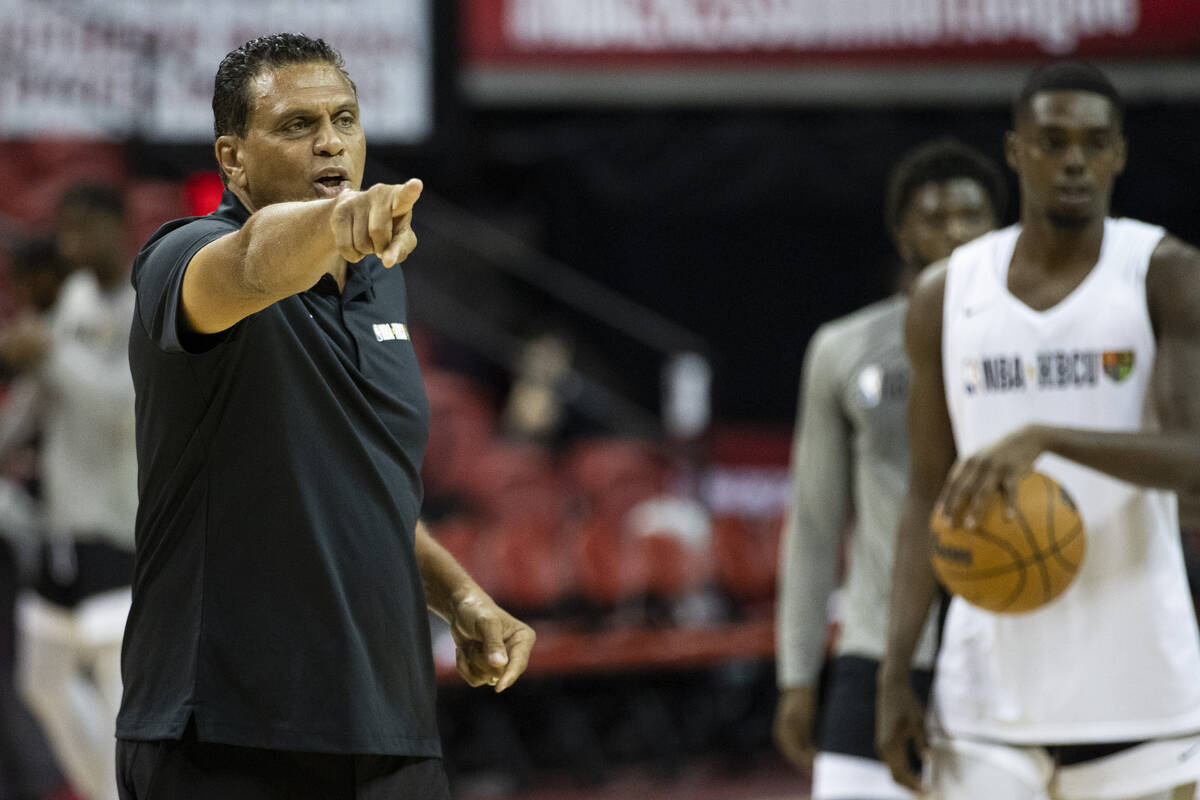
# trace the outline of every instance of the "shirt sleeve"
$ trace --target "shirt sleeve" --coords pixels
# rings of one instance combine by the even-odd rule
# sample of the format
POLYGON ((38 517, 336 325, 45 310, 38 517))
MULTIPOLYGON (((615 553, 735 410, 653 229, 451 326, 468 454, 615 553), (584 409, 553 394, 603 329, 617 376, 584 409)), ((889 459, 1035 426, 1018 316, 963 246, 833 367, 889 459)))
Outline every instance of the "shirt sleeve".
POLYGON ((839 355, 835 338, 827 328, 820 329, 813 338, 805 358, 790 469, 791 500, 786 519, 779 571, 777 643, 777 680, 780 688, 815 685, 824 656, 828 600, 836 585, 841 536, 850 505, 850 427, 841 405, 839 355))
POLYGON ((0 409, 0 459, 8 458, 17 448, 30 442, 37 430, 44 401, 40 387, 37 381, 27 376, 22 376, 13 382, 6 398, 0 409))
POLYGON ((223 339, 227 332, 206 336, 190 333, 182 317, 180 292, 184 273, 195 254, 207 244, 235 231, 237 227, 226 221, 206 217, 193 220, 182 220, 160 229, 138 254, 133 267, 133 281, 137 294, 136 313, 143 328, 160 349, 168 353, 198 352, 223 339))

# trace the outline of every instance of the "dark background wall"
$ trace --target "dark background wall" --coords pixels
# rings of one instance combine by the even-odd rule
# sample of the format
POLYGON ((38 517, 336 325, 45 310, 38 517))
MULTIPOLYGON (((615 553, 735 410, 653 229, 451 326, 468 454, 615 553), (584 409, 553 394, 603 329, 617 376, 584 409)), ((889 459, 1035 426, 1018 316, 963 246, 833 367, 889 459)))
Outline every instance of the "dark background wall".
MULTIPOLYGON (((715 370, 714 405, 718 420, 790 424, 804 348, 816 326, 888 294, 895 261, 882 224, 882 193, 889 168, 906 149, 930 137, 952 134, 1001 162, 1006 107, 962 109, 559 110, 519 109, 455 113, 432 146, 420 150, 373 147, 368 180, 420 174, 432 191, 471 210, 536 247, 701 334, 709 342, 715 370)), ((1185 239, 1200 243, 1200 205, 1195 198, 1200 169, 1200 104, 1151 104, 1128 108, 1129 165, 1114 198, 1114 212, 1163 224, 1185 239)), ((478 313, 511 328, 513 320, 552 319, 573 330, 599 370, 649 410, 658 408, 659 362, 596 323, 556 312, 525 310, 523 287, 475 274, 462 298, 478 313)), ((154 148, 134 143, 130 161, 147 173, 170 174, 210 165, 208 148, 154 148)), ((408 268, 448 276, 457 257, 435 249, 415 256, 408 268)), ((1016 183, 1009 179, 1013 197, 1006 222, 1016 219, 1016 183)))
MULTIPOLYGON (((471 168, 448 189, 461 201, 503 219, 515 204, 540 223, 529 232, 548 252, 702 334, 712 345, 716 370, 714 402, 719 419, 791 422, 804 346, 817 325, 890 293, 895 260, 882 223, 882 194, 889 168, 906 149, 930 137, 953 134, 1002 163, 1002 137, 1010 119, 1007 108, 975 109, 521 113, 477 115, 472 124, 471 168)), ((1130 147, 1129 165, 1114 197, 1114 212, 1160 223, 1187 239, 1200 242, 1200 218, 1194 190, 1200 173, 1200 106, 1152 105, 1129 108, 1126 126, 1130 147)), ((648 366, 636 381, 645 398, 653 394, 655 378, 648 366)), ((1017 218, 1016 187, 1010 176, 1011 202, 1006 222, 1017 218)))

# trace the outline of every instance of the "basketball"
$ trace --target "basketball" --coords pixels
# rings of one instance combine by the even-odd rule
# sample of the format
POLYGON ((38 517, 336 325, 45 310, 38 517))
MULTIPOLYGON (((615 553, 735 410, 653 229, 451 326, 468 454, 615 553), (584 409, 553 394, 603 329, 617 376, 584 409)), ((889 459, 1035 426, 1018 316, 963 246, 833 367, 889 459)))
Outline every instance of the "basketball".
POLYGON ((1034 471, 1021 479, 1018 485, 1016 514, 1009 518, 1005 500, 998 491, 989 499, 974 529, 952 528, 948 517, 935 512, 931 520, 933 536, 932 559, 936 575, 947 590, 986 610, 1002 613, 1028 612, 1047 604, 1067 589, 1077 573, 1085 554, 1086 538, 1081 518, 1071 497, 1054 479, 1034 471))

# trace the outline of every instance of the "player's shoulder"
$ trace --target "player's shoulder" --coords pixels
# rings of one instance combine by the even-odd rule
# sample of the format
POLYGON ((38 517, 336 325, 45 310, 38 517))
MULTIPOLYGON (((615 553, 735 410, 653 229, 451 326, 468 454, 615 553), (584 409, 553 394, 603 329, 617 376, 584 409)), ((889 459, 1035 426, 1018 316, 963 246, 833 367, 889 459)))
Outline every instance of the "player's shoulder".
POLYGON ((905 333, 906 341, 909 351, 916 344, 939 342, 942 328, 942 316, 945 299, 945 292, 951 259, 947 258, 933 263, 924 269, 917 278, 912 289, 905 324, 905 333))
POLYGON ((867 305, 836 319, 824 323, 817 331, 823 340, 835 344, 843 344, 856 341, 874 334, 880 326, 895 325, 903 318, 908 299, 903 294, 896 294, 867 305))
POLYGON ((1146 274, 1146 295, 1152 317, 1158 322, 1173 318, 1186 327, 1200 326, 1200 249, 1166 232, 1151 253, 1146 274))
POLYGON ((1167 232, 1163 231, 1151 254, 1150 265, 1152 269, 1180 270, 1185 274, 1195 274, 1200 267, 1200 249, 1193 245, 1167 232))
POLYGON ((910 301, 909 312, 910 316, 917 311, 923 312, 932 304, 936 304, 939 309, 943 301, 947 278, 952 258, 946 258, 935 262, 923 269, 914 282, 910 301))

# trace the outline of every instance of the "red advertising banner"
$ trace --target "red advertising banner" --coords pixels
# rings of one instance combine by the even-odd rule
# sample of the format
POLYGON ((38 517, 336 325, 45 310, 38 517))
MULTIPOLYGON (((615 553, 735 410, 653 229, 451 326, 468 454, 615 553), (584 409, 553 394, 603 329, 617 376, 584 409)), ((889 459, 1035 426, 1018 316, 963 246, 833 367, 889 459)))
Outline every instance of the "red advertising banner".
POLYGON ((564 68, 645 67, 802 66, 818 63, 870 66, 932 62, 972 64, 1023 61, 1050 56, 1074 55, 1095 58, 1163 58, 1200 54, 1200 3, 1193 0, 463 0, 463 63, 474 68, 564 68))

